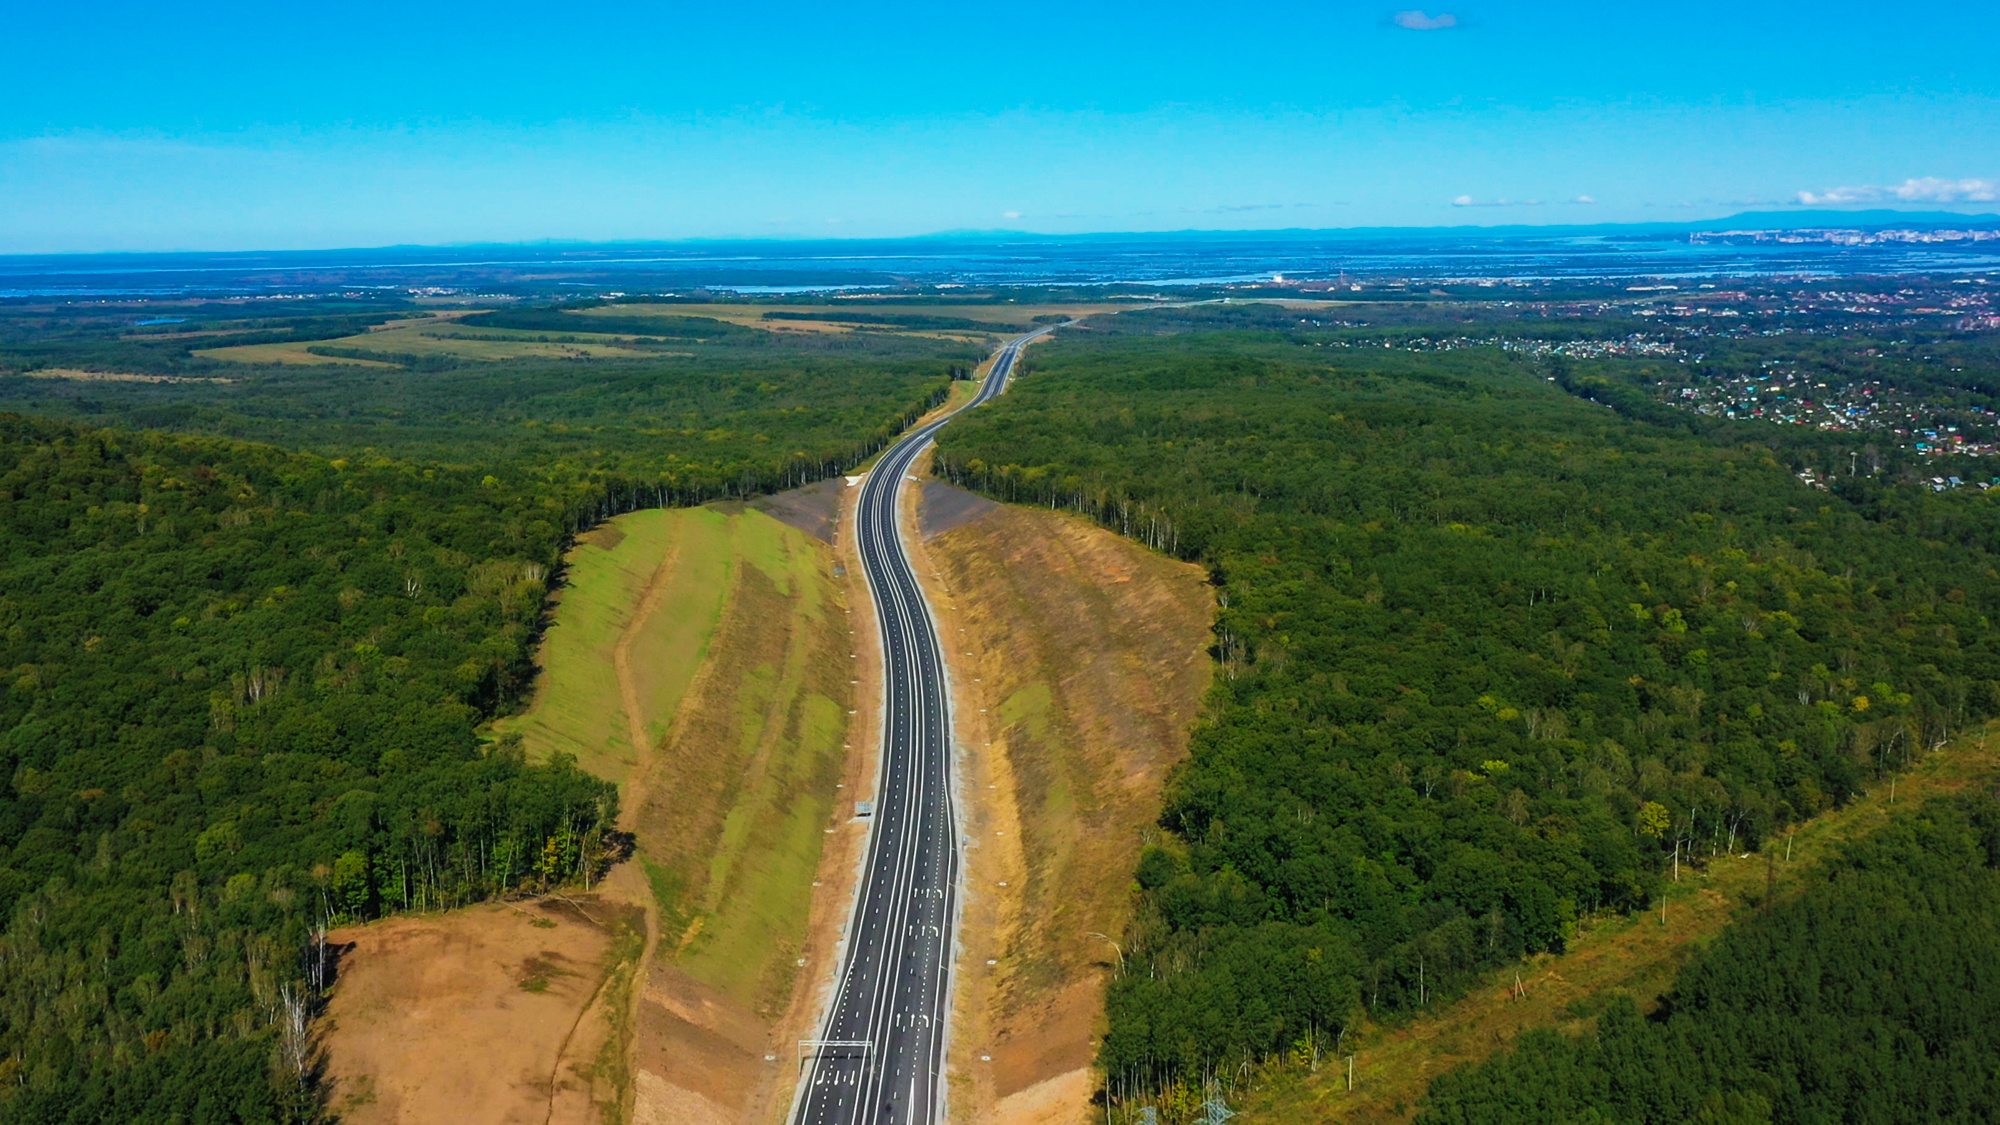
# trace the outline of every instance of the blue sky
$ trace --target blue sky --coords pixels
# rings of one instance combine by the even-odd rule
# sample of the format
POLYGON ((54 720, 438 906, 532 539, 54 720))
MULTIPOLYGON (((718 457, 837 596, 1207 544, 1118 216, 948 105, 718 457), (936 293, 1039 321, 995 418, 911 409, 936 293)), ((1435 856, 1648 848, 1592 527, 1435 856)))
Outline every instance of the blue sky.
POLYGON ((2000 4, 1470 2, 1444 5, 1139 3, 575 4, 16 3, 0 37, 0 252, 328 247, 497 240, 883 236, 991 228, 1053 232, 1673 220, 1800 206, 2000 211, 2000 4))

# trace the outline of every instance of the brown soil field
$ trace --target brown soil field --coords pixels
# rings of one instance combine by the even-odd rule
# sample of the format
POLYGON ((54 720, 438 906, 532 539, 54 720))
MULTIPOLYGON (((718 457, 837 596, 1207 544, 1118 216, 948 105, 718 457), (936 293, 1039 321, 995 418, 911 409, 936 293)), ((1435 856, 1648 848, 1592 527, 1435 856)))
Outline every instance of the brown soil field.
POLYGON ((960 777, 969 847, 952 1054, 951 1119, 1000 1125, 1070 1125, 1088 1120, 1103 994, 1132 902, 1131 871, 1151 827, 1166 772, 1180 758, 1209 682, 1213 599, 1202 568, 1176 562, 1075 517, 1027 508, 982 504, 933 483, 924 488, 922 505, 951 524, 912 548, 936 609, 951 663, 962 752, 960 777))
POLYGON ((1761 905, 1771 878, 1780 897, 1802 885, 1803 875, 1847 842, 1883 826, 1894 811, 1911 809, 1925 799, 2000 782, 2000 723, 1968 732, 1900 777, 1878 781, 1871 792, 1842 809, 1823 814, 1772 843, 1767 854, 1721 858, 1700 869, 1687 867, 1668 895, 1665 909, 1629 916, 1604 915, 1587 920, 1567 953, 1538 955, 1515 968, 1497 969, 1463 998, 1404 1024, 1364 1026, 1350 1039, 1355 1055, 1355 1090, 1348 1091, 1345 1067, 1328 1058, 1314 1074, 1303 1069, 1268 1073, 1247 1091, 1236 1122, 1281 1125, 1310 1122, 1399 1123, 1412 1119, 1431 1080, 1454 1066, 1483 1059, 1508 1046, 1523 1031, 1547 1026, 1578 1033, 1592 1024, 1573 1015, 1589 997, 1620 991, 1630 993, 1644 1010, 1653 1008, 1687 959, 1731 922, 1761 905))
POLYGON ((596 1124, 618 1100, 615 1067, 607 1067, 603 1049, 615 1030, 604 1003, 636 948, 637 912, 592 895, 477 906, 437 915, 405 916, 334 932, 329 939, 341 949, 338 978, 322 1033, 331 1064, 334 1110, 346 1125, 469 1121, 596 1124))

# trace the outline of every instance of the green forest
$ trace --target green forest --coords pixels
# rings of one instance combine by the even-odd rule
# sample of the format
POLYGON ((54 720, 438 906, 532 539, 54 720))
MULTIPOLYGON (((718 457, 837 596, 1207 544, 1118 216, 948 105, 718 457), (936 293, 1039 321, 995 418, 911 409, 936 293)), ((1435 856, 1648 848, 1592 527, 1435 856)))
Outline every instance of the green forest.
POLYGON ((1036 347, 1008 396, 941 433, 937 472, 998 499, 1068 509, 1209 569, 1218 594, 1218 687, 1164 798, 1162 843, 1146 850, 1135 877, 1139 898, 1098 1059, 1114 1102, 1339 1039, 1361 1014, 1384 1020, 1458 993, 1476 972, 1536 951, 1561 950, 1588 913, 1642 909, 1679 867, 1755 848, 1785 826, 1842 802, 2000 705, 2000 661, 1990 623, 2000 601, 2000 501, 1979 492, 1937 494, 1891 471, 1819 491, 1793 477, 1797 452, 1772 426, 1689 425, 1679 411, 1613 410, 1572 391, 1627 386, 1615 370, 1573 370, 1490 347, 1431 353, 1328 346, 1337 331, 1264 319, 1259 331, 1218 331, 1213 311, 1125 314, 1112 329, 1036 347))
MULTIPOLYGON (((1753 850, 1802 819, 1839 805, 2000 708, 2000 494, 1927 487, 1931 463, 1879 437, 1708 417, 1676 398, 1719 377, 1789 394, 1761 374, 1780 356, 1792 378, 1912 388, 1970 419, 1993 407, 1990 347, 1976 341, 1739 340, 1710 347, 1706 367, 1646 358, 1569 359, 1513 342, 1618 342, 1647 327, 1623 316, 1540 323, 1497 307, 1410 303, 1344 313, 1203 304, 1100 317, 1028 352, 1010 393, 941 432, 937 473, 1001 500, 1067 509, 1208 570, 1217 592, 1216 685, 1134 876, 1135 911, 1099 1057, 1110 1105, 1131 1105, 1290 1053, 1335 1047, 1361 1018, 1390 1022, 1463 991, 1480 971, 1565 945, 1592 913, 1643 910, 1682 869, 1753 850), (1450 333, 1503 343, 1437 345, 1450 333)), ((143 328, 131 310, 1 310, 0 493, 0 926, 0 1121, 308 1122, 324 1114, 310 1025, 328 981, 327 925, 591 881, 619 854, 612 786, 480 733, 530 688, 534 647, 573 535, 616 512, 771 492, 845 471, 880 449, 983 358, 983 345, 891 331, 999 331, 942 303, 841 310, 853 333, 777 332, 699 316, 579 316, 585 302, 474 313, 452 331, 633 335, 645 355, 491 360, 354 351, 346 338, 415 309, 326 299, 259 316, 222 302, 143 328), (216 345, 293 342, 397 365, 256 366, 198 355, 216 345)), ((1944 804, 1857 848, 1806 894, 1769 910, 1691 966, 1654 1014, 1609 1002, 1591 1038, 1531 1037, 1509 1059, 1438 1084, 1428 1120, 1825 1120, 1826 1098, 1857 1098, 1882 1120, 1992 1116, 1992 1045, 1973 1017, 2000 1004, 1986 977, 1995 810, 1944 804), (1791 964, 1812 995, 1775 995, 1748 976, 1760 962, 1791 964), (1859 1044, 1860 1073, 1832 1076, 1812 1034, 1859 1044), (1879 981, 1852 967, 1931 958, 1879 981)), ((804 306, 767 321, 826 319, 804 306)))
POLYGON ((1686 967, 1650 1016, 1642 1016, 1630 996, 1611 997, 1586 1037, 1533 1030, 1505 1054, 1437 1079, 1417 1120, 1422 1125, 1597 1125, 1689 1122, 1704 1125, 1786 1125, 1832 1121, 1931 1122, 1992 1121, 2000 1114, 2000 1027, 1993 1002, 2000 993, 2000 803, 1982 797, 1935 801, 1858 843, 1816 873, 1806 891, 1734 926, 1686 967))
MULTIPOLYGON (((0 409, 63 417, 90 424, 173 430, 280 444, 337 458, 371 454, 457 465, 569 484, 604 494, 665 490, 682 503, 767 491, 823 478, 871 454, 983 358, 983 349, 957 342, 875 335, 776 334, 748 328, 685 348, 687 355, 567 361, 540 359, 458 362, 434 355, 400 369, 337 364, 267 368, 202 358, 193 351, 244 340, 236 336, 151 341, 131 338, 112 317, 69 324, 46 318, 0 316, 0 409), (37 378, 27 372, 43 367, 66 367, 222 381, 154 382, 37 378)), ((604 331, 601 319, 552 309, 521 308, 467 317, 461 325, 494 316, 527 323, 559 316, 604 331)), ((343 335, 355 317, 292 318, 310 340, 343 335)), ((632 318, 659 331, 692 318, 632 318)))
MULTIPOLYGON (((191 354, 210 339, 132 340, 116 318, 26 324, 13 318, 0 346, 19 371, 39 365, 222 375, 226 383, 1 378, 0 424, 0 867, 0 1122, 275 1122, 319 1119, 325 1094, 310 1027, 333 969, 323 932, 339 922, 590 882, 619 855, 615 788, 560 759, 530 763, 510 741, 482 738, 483 724, 521 703, 564 551, 576 533, 619 511, 772 491, 852 468, 944 395, 979 355, 951 342, 880 339, 870 349, 768 346, 768 333, 741 329, 687 357, 567 364, 530 359, 430 369, 225 367, 191 354)), ((291 317, 259 333, 320 340, 353 331, 370 317, 291 317)))
POLYGON ((482 748, 474 727, 523 686, 544 596, 565 532, 565 511, 550 499, 476 475, 385 463, 355 465, 209 439, 99 430, 0 414, 0 625, 5 683, 0 742, 9 784, 0 798, 0 913, 8 919, 0 950, 0 1121, 275 1120, 311 1111, 310 1073, 271 1074, 291 1012, 315 1000, 313 933, 329 921, 459 903, 501 890, 590 879, 605 861, 616 790, 560 760, 532 767, 508 747, 482 748))

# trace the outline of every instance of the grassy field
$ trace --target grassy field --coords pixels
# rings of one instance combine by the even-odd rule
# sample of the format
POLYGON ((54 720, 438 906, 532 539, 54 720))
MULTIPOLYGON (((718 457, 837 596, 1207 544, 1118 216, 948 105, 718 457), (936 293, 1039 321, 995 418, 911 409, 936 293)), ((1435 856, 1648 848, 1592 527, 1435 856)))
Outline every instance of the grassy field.
POLYGON ((289 343, 278 343, 234 346, 195 350, 193 354, 199 357, 247 364, 270 365, 308 365, 347 364, 375 367, 395 367, 393 363, 315 355, 305 351, 312 344, 348 344, 349 340, 289 343))
POLYGON ((849 700, 845 617, 825 546, 760 512, 734 505, 624 515, 586 535, 569 558, 566 583, 542 649, 543 678, 530 711, 495 725, 496 735, 519 734, 532 757, 571 752, 587 770, 619 782, 661 918, 660 953, 696 978, 767 1015, 787 999, 810 903, 812 882, 841 766, 849 700))
POLYGON ((662 892, 662 944, 686 971, 768 1018, 787 1000, 809 910, 813 878, 844 758, 846 713, 851 706, 845 608, 831 577, 831 555, 825 546, 761 513, 733 507, 723 518, 732 530, 727 604, 696 687, 668 730, 644 807, 636 810, 642 844, 655 868, 655 892, 662 892))
POLYGON ((710 509, 633 512, 586 534, 568 558, 563 591, 540 655, 543 672, 530 710, 496 724, 495 734, 519 734, 532 758, 540 760, 557 751, 573 754, 587 771, 625 784, 641 754, 658 743, 677 704, 693 680, 718 621, 733 562, 731 519, 710 509))
MULTIPOLYGON (((736 303, 655 305, 619 304, 580 310, 583 316, 616 316, 707 317, 738 325, 780 332, 842 333, 856 331, 856 325, 838 320, 842 314, 897 315, 930 315, 989 322, 1026 331, 1036 325, 1036 318, 1052 315, 1079 316, 1116 311, 1119 306, 1102 304, 1023 304, 1015 303, 948 305, 898 304, 890 300, 863 304, 855 302, 832 302, 824 304, 768 304, 736 303), (793 314, 825 313, 829 319, 765 319, 766 312, 793 314)), ((874 325, 869 329, 912 335, 985 335, 981 331, 958 329, 896 329, 887 325, 874 325)))
POLYGON ((231 346, 197 350, 196 354, 206 358, 253 364, 300 364, 357 363, 367 365, 396 366, 392 361, 359 360, 312 354, 308 349, 315 347, 364 350, 390 356, 425 356, 448 355, 461 359, 489 361, 533 357, 552 358, 657 356, 670 353, 638 350, 618 345, 616 336, 579 336, 571 343, 541 339, 544 334, 493 328, 468 330, 446 320, 399 321, 377 330, 330 340, 231 346))
POLYGON ((1406 1024, 1366 1026, 1347 1041, 1355 1057, 1355 1090, 1348 1092, 1345 1063, 1323 1058, 1316 1073, 1306 1065, 1268 1075, 1249 1092, 1235 1120, 1243 1122, 1399 1122, 1409 1120, 1433 1077, 1457 1065, 1482 1059, 1510 1043, 1522 1031, 1544 1026, 1575 1032, 1593 1023, 1594 999, 1616 992, 1629 993, 1649 1010, 1694 950, 1713 940, 1728 923, 1762 903, 1770 877, 1780 897, 1800 885, 1802 875, 1845 843, 1882 827, 1895 810, 1907 810, 1928 798, 1992 783, 2000 776, 2000 740, 1989 749, 1989 737, 2000 733, 1999 725, 1972 731, 1893 781, 1884 778, 1865 798, 1800 826, 1789 840, 1778 838, 1764 854, 1717 859, 1703 873, 1684 868, 1664 907, 1628 917, 1609 916, 1590 921, 1565 955, 1542 955, 1514 969, 1497 970, 1460 1000, 1406 1024))
MULTIPOLYGON (((448 356, 472 362, 527 358, 617 358, 686 356, 692 353, 628 346, 629 336, 580 332, 551 333, 491 327, 465 327, 456 318, 469 310, 457 310, 451 315, 389 322, 373 330, 337 339, 230 346, 223 342, 229 333, 212 333, 222 346, 197 350, 194 354, 211 359, 256 365, 319 365, 344 363, 368 366, 396 366, 392 356, 448 356), (354 359, 312 354, 315 347, 380 353, 384 360, 354 359)), ((740 326, 781 333, 847 333, 857 331, 857 325, 831 320, 764 319, 767 312, 845 314, 942 316, 975 320, 1025 330, 1050 315, 1077 316, 1114 311, 1116 306, 1015 304, 930 306, 885 304, 855 305, 715 304, 616 304, 576 310, 577 318, 707 317, 740 326)), ((978 339, 992 335, 984 330, 899 328, 892 325, 872 325, 862 330, 888 335, 948 339, 978 339)))

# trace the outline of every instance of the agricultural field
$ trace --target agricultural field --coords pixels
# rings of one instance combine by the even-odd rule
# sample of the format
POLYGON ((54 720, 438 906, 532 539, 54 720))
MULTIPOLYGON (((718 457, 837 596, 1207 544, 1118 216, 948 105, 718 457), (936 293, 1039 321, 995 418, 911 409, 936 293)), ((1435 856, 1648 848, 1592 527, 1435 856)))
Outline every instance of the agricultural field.
POLYGON ((449 322, 412 321, 392 324, 361 334, 322 341, 231 346, 195 350, 199 357, 245 364, 307 364, 350 363, 397 367, 399 357, 446 357, 474 362, 530 358, 555 359, 638 357, 649 354, 621 344, 616 336, 582 336, 555 342, 534 333, 501 329, 475 329, 458 327, 449 322), (368 359, 370 353, 384 358, 368 359))
POLYGON ((582 310, 578 315, 598 319, 638 317, 706 317, 742 327, 781 333, 881 333, 948 338, 988 338, 998 334, 1026 331, 1042 323, 1115 311, 1119 306, 1100 303, 1072 303, 914 304, 879 298, 821 304, 732 302, 728 303, 649 304, 621 303, 582 310))
POLYGON ((318 355, 307 351, 308 344, 302 343, 270 343, 195 349, 192 354, 200 358, 246 364, 292 366, 312 366, 348 364, 392 369, 397 365, 389 361, 318 355))

